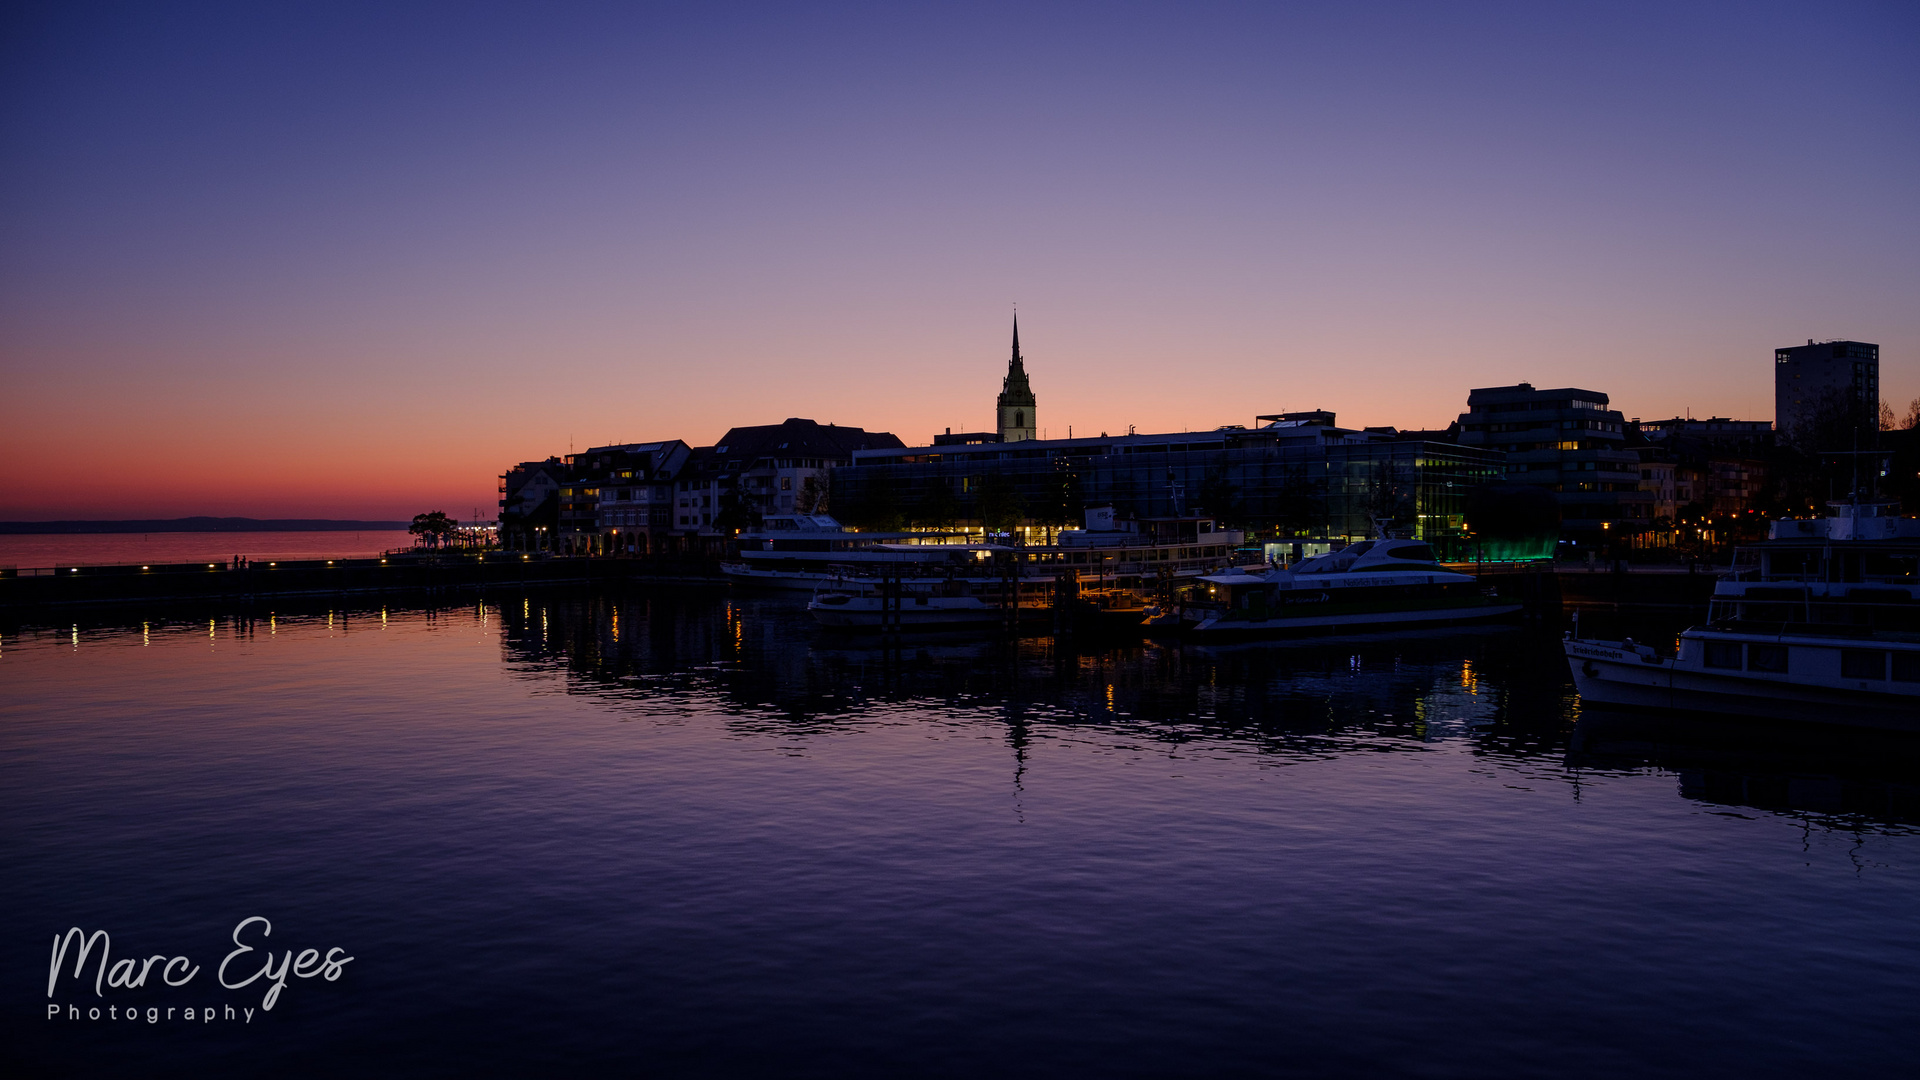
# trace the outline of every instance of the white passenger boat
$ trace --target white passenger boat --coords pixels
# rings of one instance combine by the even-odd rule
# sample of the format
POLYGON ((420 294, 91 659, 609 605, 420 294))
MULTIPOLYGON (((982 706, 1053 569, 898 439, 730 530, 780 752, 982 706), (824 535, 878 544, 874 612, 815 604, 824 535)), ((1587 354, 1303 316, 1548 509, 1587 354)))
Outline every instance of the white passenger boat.
POLYGON ((1214 519, 1202 517, 1118 520, 1109 506, 1086 511, 1086 528, 1061 530, 1055 543, 1018 545, 950 541, 949 534, 922 532, 861 532, 849 530, 828 515, 784 515, 768 517, 762 527, 739 536, 736 557, 722 562, 721 571, 735 584, 814 591, 851 580, 876 581, 889 578, 928 588, 955 579, 983 585, 1005 578, 1009 560, 1017 577, 1030 582, 1044 582, 1069 574, 1083 580, 1112 580, 1120 577, 1183 578, 1227 567, 1245 534, 1218 528, 1214 519))
POLYGON ((847 529, 829 515, 793 515, 768 516, 760 527, 739 536, 736 558, 721 562, 722 573, 735 583, 769 588, 813 591, 855 577, 894 577, 927 585, 953 578, 990 576, 992 555, 1012 550, 1001 545, 941 542, 941 534, 906 532, 858 532, 847 529))
POLYGON ((1741 552, 1734 572, 1717 584, 1706 623, 1680 633, 1676 655, 1665 656, 1644 643, 1584 639, 1576 626, 1563 645, 1581 700, 1594 705, 1645 707, 1920 731, 1920 519, 1892 516, 1890 504, 1836 503, 1834 516, 1817 520, 1784 520, 1773 523, 1769 540, 1741 552))
POLYGON ((1401 628, 1499 618, 1521 611, 1521 604, 1503 601, 1488 593, 1475 578, 1439 566, 1428 544, 1415 540, 1382 539, 1361 542, 1304 560, 1290 568, 1268 567, 1202 576, 1185 591, 1180 607, 1180 626, 1185 632, 1200 638, 1401 628))

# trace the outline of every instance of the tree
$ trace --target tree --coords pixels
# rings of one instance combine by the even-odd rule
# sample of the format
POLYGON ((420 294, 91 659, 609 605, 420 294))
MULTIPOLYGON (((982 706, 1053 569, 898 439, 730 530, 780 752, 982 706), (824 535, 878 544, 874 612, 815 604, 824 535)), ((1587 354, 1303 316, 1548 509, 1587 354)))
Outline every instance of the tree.
POLYGON ((939 529, 950 528, 955 524, 958 514, 958 504, 949 482, 941 477, 930 477, 909 514, 909 520, 915 527, 939 529))
POLYGON ((1909 405, 1902 421, 1900 427, 1907 430, 1920 429, 1920 397, 1916 397, 1909 405))
POLYGON ((1304 464, 1284 468, 1273 502, 1273 516, 1281 536, 1320 536, 1326 533, 1327 504, 1325 482, 1312 477, 1304 464))
POLYGON ((1382 458, 1372 462, 1364 482, 1363 505, 1369 519, 1369 535, 1377 527, 1391 528, 1412 515, 1414 488, 1412 473, 1399 462, 1389 458, 1382 458))
POLYGON ((416 515, 408 529, 409 533, 419 538, 419 543, 436 548, 450 535, 455 531, 456 525, 444 511, 434 511, 416 515))
POLYGON ((809 474, 803 481, 795 501, 795 509, 801 514, 823 514, 829 512, 829 492, 827 477, 809 474))
POLYGON ((722 533, 736 533, 757 526, 760 522, 761 516, 758 510, 736 486, 727 488, 720 493, 712 526, 722 533))
POLYGON ((1010 479, 1004 473, 994 472, 981 477, 979 501, 980 516, 983 524, 990 531, 1011 531, 1023 523, 1026 515, 1026 504, 1010 479))
POLYGON ((1238 523, 1240 516, 1237 497, 1238 488, 1228 480, 1225 468, 1209 471, 1203 478, 1197 494, 1197 511, 1211 515, 1224 525, 1238 523))
POLYGON ((861 529, 880 531, 898 531, 903 523, 904 515, 893 479, 885 469, 874 469, 871 476, 854 486, 851 499, 844 490, 838 503, 840 520, 861 529))

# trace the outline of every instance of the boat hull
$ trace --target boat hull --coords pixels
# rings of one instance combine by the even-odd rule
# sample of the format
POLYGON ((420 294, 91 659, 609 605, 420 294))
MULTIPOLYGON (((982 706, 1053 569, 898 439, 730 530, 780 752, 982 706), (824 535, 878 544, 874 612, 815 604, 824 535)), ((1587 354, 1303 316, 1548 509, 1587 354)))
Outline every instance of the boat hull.
POLYGON ((1207 617, 1183 627, 1186 634, 1197 639, 1333 633, 1443 625, 1492 620, 1511 616, 1523 610, 1520 603, 1497 603, 1412 609, 1340 612, 1294 615, 1257 620, 1207 617))

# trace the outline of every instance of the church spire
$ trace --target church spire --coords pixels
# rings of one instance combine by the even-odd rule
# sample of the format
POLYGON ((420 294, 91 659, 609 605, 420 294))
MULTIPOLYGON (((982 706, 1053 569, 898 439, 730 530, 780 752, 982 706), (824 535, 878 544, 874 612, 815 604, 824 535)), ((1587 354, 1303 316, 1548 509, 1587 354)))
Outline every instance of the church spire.
POLYGON ((1004 443, 1035 439, 1037 430, 1035 400, 1019 349, 1017 312, 1014 317, 1011 355, 1009 365, 997 403, 999 433, 1004 443))

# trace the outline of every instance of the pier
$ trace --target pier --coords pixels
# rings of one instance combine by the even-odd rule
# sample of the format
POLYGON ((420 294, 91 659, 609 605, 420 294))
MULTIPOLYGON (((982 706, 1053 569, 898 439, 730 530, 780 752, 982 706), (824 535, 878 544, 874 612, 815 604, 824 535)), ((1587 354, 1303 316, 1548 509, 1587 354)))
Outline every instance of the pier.
POLYGON ((581 584, 613 580, 714 581, 719 575, 708 560, 686 560, 565 557, 498 551, 439 553, 392 553, 383 557, 349 559, 171 563, 13 568, 0 567, 0 612, 14 615, 84 605, 120 605, 300 597, 400 594, 434 595, 496 586, 581 584))

